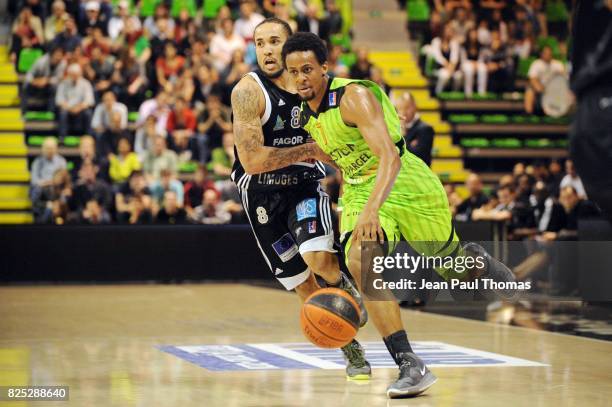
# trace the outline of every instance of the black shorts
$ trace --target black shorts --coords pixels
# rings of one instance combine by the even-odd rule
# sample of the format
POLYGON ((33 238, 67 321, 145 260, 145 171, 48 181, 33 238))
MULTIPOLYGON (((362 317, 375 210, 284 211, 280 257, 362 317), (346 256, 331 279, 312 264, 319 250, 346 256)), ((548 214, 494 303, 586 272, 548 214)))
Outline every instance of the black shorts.
POLYGON ((259 247, 268 265, 280 283, 288 290, 294 289, 309 277, 310 271, 300 254, 309 252, 326 251, 336 254, 329 196, 322 189, 318 181, 290 187, 271 191, 251 191, 239 188, 241 199, 259 247))

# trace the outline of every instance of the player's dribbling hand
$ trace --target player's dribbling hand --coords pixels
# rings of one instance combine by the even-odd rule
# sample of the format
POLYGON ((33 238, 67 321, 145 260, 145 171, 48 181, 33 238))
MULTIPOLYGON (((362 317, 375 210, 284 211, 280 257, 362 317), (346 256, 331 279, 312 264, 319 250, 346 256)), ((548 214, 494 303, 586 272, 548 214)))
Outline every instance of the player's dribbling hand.
POLYGON ((360 243, 362 241, 378 242, 383 245, 384 241, 384 233, 381 226, 379 216, 377 210, 364 210, 360 215, 354 229, 352 238, 354 242, 360 243))

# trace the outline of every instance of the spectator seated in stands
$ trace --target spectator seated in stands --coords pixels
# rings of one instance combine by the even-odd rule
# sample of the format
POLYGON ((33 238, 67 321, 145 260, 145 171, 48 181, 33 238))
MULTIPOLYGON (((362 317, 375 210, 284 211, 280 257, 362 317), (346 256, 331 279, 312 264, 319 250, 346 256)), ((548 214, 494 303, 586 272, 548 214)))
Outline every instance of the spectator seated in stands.
MULTIPOLYGON (((146 76, 144 67, 145 61, 140 61, 137 57, 135 47, 130 47, 122 50, 119 54, 119 60, 115 62, 113 73, 111 77, 112 87, 120 100, 128 106, 130 110, 136 110, 143 103, 148 84, 150 83, 146 76)), ((158 107, 154 105, 146 107, 148 109, 158 107)), ((165 126, 165 117, 162 122, 161 126, 165 126)))
POLYGON ((141 30, 141 23, 139 19, 136 15, 130 15, 130 2, 126 0, 122 0, 117 3, 116 11, 109 21, 108 26, 108 31, 110 39, 114 41, 123 33, 125 28, 130 24, 134 30, 141 30))
POLYGON ((242 0, 240 3, 240 16, 236 21, 234 27, 234 32, 240 36, 246 42, 252 42, 254 38, 252 38, 255 27, 264 20, 265 17, 255 11, 257 6, 254 0, 242 0))
POLYGON ((137 130, 143 127, 146 120, 153 116, 156 121, 156 130, 157 134, 165 137, 167 120, 170 110, 169 104, 170 100, 170 96, 164 91, 160 91, 154 98, 144 101, 141 105, 138 111, 138 120, 136 123, 137 130))
POLYGON ((111 90, 112 84, 112 77, 114 70, 114 57, 104 51, 99 45, 95 44, 91 46, 90 53, 90 63, 84 68, 84 75, 93 85, 96 98, 99 101, 105 93, 111 90))
POLYGON ((514 188, 510 186, 501 186, 497 191, 497 205, 493 206, 485 204, 478 208, 472 210, 472 220, 483 220, 506 221, 508 222, 512 220, 512 212, 515 205, 514 192, 514 188))
POLYGON ((167 169, 162 169, 160 175, 160 179, 152 183, 150 187, 152 197, 157 205, 162 205, 163 203, 164 195, 166 191, 173 191, 176 195, 177 202, 182 208, 184 200, 184 192, 183 185, 176 177, 175 173, 167 169))
POLYGON ((234 32, 234 24, 232 18, 226 18, 221 21, 222 32, 217 32, 213 37, 210 44, 210 53, 213 58, 213 63, 216 69, 220 72, 225 70, 231 62, 234 52, 239 49, 244 51, 246 47, 245 43, 242 37, 234 32))
POLYGON ((106 129, 100 138, 100 153, 106 153, 104 154, 115 153, 118 151, 118 143, 120 139, 124 138, 128 139, 130 144, 132 144, 133 138, 132 133, 127 129, 122 127, 122 115, 117 111, 112 111, 110 114, 110 127, 106 129))
POLYGON ((220 198, 220 194, 216 188, 213 180, 209 178, 207 169, 205 165, 200 164, 194 174, 194 178, 186 183, 184 186, 184 207, 190 217, 192 217, 194 213, 194 209, 202 204, 203 195, 206 190, 214 190, 220 198))
POLYGON ((75 49, 80 46, 82 41, 82 37, 78 34, 78 30, 75 21, 73 17, 71 17, 66 20, 65 24, 64 31, 56 36, 52 43, 52 48, 62 48, 65 52, 70 53, 74 52, 75 49))
POLYGON ((402 118, 402 126, 404 133, 404 139, 408 150, 424 161, 429 166, 431 166, 434 131, 432 127, 421 120, 419 113, 418 115, 416 104, 413 96, 408 92, 404 92, 397 102, 396 105, 398 112, 402 118))
POLYGON ((110 186, 104 181, 97 178, 98 169, 92 162, 86 162, 81 165, 79 172, 79 178, 76 184, 73 188, 73 192, 68 203, 70 210, 79 213, 85 209, 88 202, 92 200, 96 200, 104 211, 110 210, 113 203, 113 193, 110 186))
POLYGON ((541 110, 541 97, 549 81, 556 75, 565 75, 565 67, 561 61, 553 59, 553 52, 551 46, 544 46, 541 51, 540 57, 531 64, 528 73, 529 84, 525 92, 524 105, 525 111, 529 114, 533 114, 537 111, 541 110))
POLYGON ((53 180, 54 174, 59 170, 67 169, 66 159, 58 154, 58 147, 56 139, 48 136, 43 142, 42 147, 42 154, 33 161, 30 171, 31 177, 31 188, 30 195, 33 201, 35 200, 37 195, 41 193, 41 189, 51 185, 53 180))
POLYGON ((450 26, 455 34, 456 38, 460 44, 464 44, 466 42, 469 31, 475 29, 475 23, 473 19, 469 17, 468 11, 465 7, 459 6, 454 9, 455 16, 449 23, 450 26))
POLYGON ((157 59, 155 64, 156 70, 156 76, 157 82, 161 88, 165 89, 170 84, 175 83, 185 67, 186 62, 184 57, 177 54, 177 48, 173 41, 167 40, 164 45, 164 55, 157 59))
POLYGON ((109 154, 109 164, 110 162, 109 174, 111 179, 114 184, 120 184, 126 182, 132 173, 133 172, 141 169, 141 164, 136 153, 133 152, 130 141, 127 137, 121 137, 118 142, 118 154, 109 154))
POLYGON ((494 30, 491 34, 491 44, 489 48, 482 51, 482 62, 486 65, 488 74, 488 87, 492 92, 499 93, 510 91, 513 87, 514 73, 514 63, 509 49, 505 43, 503 43, 499 32, 494 30))
POLYGON ((143 126, 137 129, 135 138, 134 149, 140 160, 142 163, 146 157, 147 152, 153 148, 155 139, 159 136, 166 140, 167 134, 164 130, 162 133, 158 133, 157 120, 154 115, 150 115, 145 121, 143 126))
POLYGON ((54 0, 51 6, 51 15, 46 18, 44 25, 44 38, 47 43, 51 43, 55 38, 59 34, 64 31, 66 21, 71 17, 66 11, 66 7, 65 3, 61 0, 54 0))
POLYGON ((389 96, 391 92, 391 88, 385 81, 383 77, 383 73, 381 69, 379 67, 373 66, 372 66, 370 70, 369 79, 377 84, 383 89, 385 93, 389 96))
POLYGON ((84 12, 79 20, 78 26, 80 35, 85 36, 89 35, 94 28, 97 28, 101 30, 104 36, 108 36, 108 21, 109 15, 107 14, 107 10, 101 10, 101 4, 95 0, 89 0, 80 6, 84 8, 84 12))
POLYGON ((101 102, 95 108, 91 122, 91 127, 98 141, 101 148, 101 153, 107 153, 114 150, 116 145, 110 140, 106 139, 105 134, 115 126, 122 130, 126 130, 128 123, 128 109, 124 104, 117 101, 115 95, 112 91, 108 91, 103 94, 101 102), (119 123, 112 123, 113 119, 119 123))
POLYGON ((195 208, 192 219, 197 223, 208 224, 222 224, 229 223, 232 217, 230 213, 224 208, 224 203, 220 201, 218 194, 213 190, 208 189, 204 191, 201 205, 195 208))
POLYGON ((222 137, 224 133, 232 131, 231 116, 231 110, 222 104, 219 94, 211 94, 207 97, 205 108, 199 115, 197 128, 198 134, 197 138, 200 151, 199 156, 199 162, 208 162, 209 158, 207 153, 211 148, 219 147, 222 143, 222 137))
POLYGON ((178 158, 175 152, 167 149, 166 139, 158 135, 154 141, 153 148, 148 151, 143 162, 143 169, 148 179, 151 181, 159 180, 161 175, 161 170, 167 170, 173 174, 178 172, 178 158))
POLYGON ((43 25, 40 18, 32 13, 32 9, 26 6, 22 8, 19 14, 13 24, 11 32, 12 33, 9 54, 11 62, 16 65, 18 61, 19 56, 22 49, 31 48, 41 48, 44 43, 43 25))
POLYGON ((456 219, 466 221, 472 220, 472 215, 474 211, 482 207, 489 202, 489 199, 483 191, 483 185, 480 176, 475 173, 470 173, 467 178, 465 184, 467 191, 468 189, 469 196, 459 204, 456 210, 456 219))
POLYGON ((429 54, 434 60, 436 66, 435 70, 437 78, 435 93, 438 94, 445 90, 451 79, 453 79, 453 87, 455 90, 459 88, 462 78, 462 74, 459 66, 461 53, 460 44, 455 35, 450 25, 446 25, 443 32, 443 36, 434 38, 428 50, 429 54))
POLYGON ((53 174, 51 179, 46 183, 36 190, 38 192, 31 197, 33 214, 36 223, 51 224, 65 224, 68 220, 68 202, 72 194, 72 186, 69 173, 65 168, 58 168, 53 174))
POLYGON ((147 185, 147 181, 142 171, 134 171, 127 182, 121 185, 115 196, 115 206, 117 214, 117 219, 120 223, 139 224, 146 224, 152 222, 152 207, 153 203, 150 190, 147 185))
POLYGON ((76 123, 80 130, 84 133, 90 134, 91 115, 91 109, 94 104, 94 98, 93 89, 90 82, 82 77, 82 70, 79 65, 73 63, 67 67, 67 77, 59 83, 57 90, 55 101, 58 113, 58 134, 61 143, 69 130, 69 123, 76 123))
POLYGON ((577 194, 580 199, 587 199, 586 191, 579 176, 576 171, 574 164, 572 160, 568 159, 565 164, 566 175, 562 179, 559 185, 561 189, 568 187, 572 187, 577 194))
POLYGON ((33 97, 44 99, 47 111, 55 111, 55 97, 57 86, 63 78, 66 67, 66 62, 64 58, 64 51, 60 48, 53 48, 50 52, 39 58, 32 66, 25 76, 23 87, 23 93, 21 98, 22 110, 27 111, 29 99, 33 97))
POLYGON ((457 213, 458 206, 462 203, 462 199, 456 191, 455 185, 451 184, 444 184, 444 188, 446 193, 449 204, 450 209, 453 216, 457 213))
POLYGON ((484 48, 478 39, 478 33, 476 29, 471 29, 467 34, 467 38, 462 49, 461 62, 461 67, 464 78, 464 91, 467 98, 472 97, 474 90, 474 79, 476 76, 477 82, 477 93, 480 95, 485 95, 487 91, 488 73, 487 65, 483 62, 483 54, 484 48))
POLYGON ((179 154, 179 161, 188 161, 197 154, 195 143, 193 138, 196 128, 196 117, 194 112, 190 109, 188 104, 184 98, 180 96, 176 98, 174 106, 171 110, 167 122, 167 131, 170 137, 168 139, 173 150, 179 154))
POLYGON ((185 210, 179 202, 177 193, 173 190, 166 190, 163 194, 163 205, 156 215, 155 223, 160 224, 172 225, 179 224, 187 224, 187 214, 185 210))
POLYGON ((79 147, 79 155, 71 172, 71 177, 75 182, 79 177, 79 172, 83 164, 88 163, 93 163, 97 168, 97 177, 106 182, 110 182, 109 175, 109 164, 106 157, 102 155, 98 155, 96 152, 96 143, 94 138, 88 134, 81 137, 79 147))
POLYGON ((217 183, 226 181, 230 179, 230 177, 235 159, 234 150, 234 137, 232 132, 227 132, 223 134, 223 139, 222 146, 212 150, 212 158, 209 164, 209 170, 211 170, 217 183))
POLYGON ((359 47, 356 51, 356 59, 355 63, 350 69, 349 74, 350 78, 355 79, 370 79, 370 72, 372 65, 369 59, 369 50, 365 47, 359 47))
POLYGON ((104 209, 97 200, 93 199, 87 201, 85 207, 81 213, 80 223, 92 225, 109 224, 111 223, 111 219, 110 215, 107 210, 104 209))

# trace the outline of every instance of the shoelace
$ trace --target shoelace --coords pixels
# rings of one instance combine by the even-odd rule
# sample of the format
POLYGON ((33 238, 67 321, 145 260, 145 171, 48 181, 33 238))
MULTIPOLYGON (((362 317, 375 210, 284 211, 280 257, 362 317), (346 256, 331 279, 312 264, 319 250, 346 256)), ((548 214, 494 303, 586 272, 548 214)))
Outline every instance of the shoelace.
POLYGON ((365 366, 365 358, 363 357, 358 344, 353 342, 341 349, 351 364, 356 368, 360 368, 365 366))

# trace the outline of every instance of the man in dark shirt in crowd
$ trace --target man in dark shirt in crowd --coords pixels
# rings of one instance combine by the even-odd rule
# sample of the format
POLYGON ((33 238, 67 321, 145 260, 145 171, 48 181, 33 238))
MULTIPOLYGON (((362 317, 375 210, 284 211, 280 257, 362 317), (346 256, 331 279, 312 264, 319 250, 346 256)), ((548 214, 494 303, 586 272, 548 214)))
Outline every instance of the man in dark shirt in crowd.
POLYGON ((185 209, 190 216, 192 216, 194 209, 202 204, 203 196, 204 192, 209 189, 217 192, 218 198, 220 195, 216 188, 213 180, 209 178, 205 164, 200 164, 194 175, 194 179, 186 183, 184 187, 184 205, 185 209))
POLYGON ((395 105, 402 120, 404 130, 404 137, 408 150, 423 160, 429 166, 431 166, 434 131, 432 127, 426 123, 422 121, 418 113, 414 98, 410 92, 404 92, 395 105))
POLYGON ((466 180, 466 187, 469 193, 469 197, 467 198, 457 207, 456 218, 464 221, 471 220, 473 210, 477 209, 489 202, 489 198, 483 193, 483 184, 478 174, 474 173, 470 173, 466 180))
POLYGON ((103 210, 110 210, 113 196, 112 191, 109 185, 103 181, 96 179, 98 168, 90 161, 82 163, 79 173, 79 180, 73 189, 73 193, 69 203, 70 209, 74 211, 83 211, 90 200, 96 200, 100 205, 103 210))
POLYGON ((167 190, 164 194, 163 206, 157 214, 156 219, 156 224, 170 224, 168 225, 184 224, 186 223, 187 215, 185 209, 179 206, 178 203, 177 197, 175 192, 171 190, 167 190))

